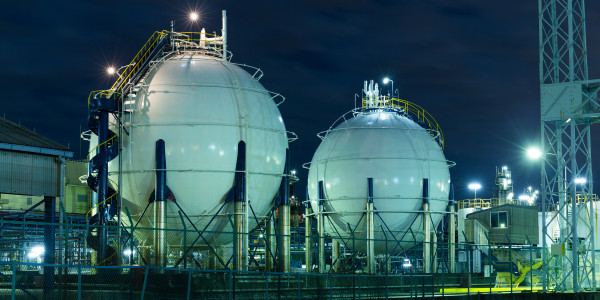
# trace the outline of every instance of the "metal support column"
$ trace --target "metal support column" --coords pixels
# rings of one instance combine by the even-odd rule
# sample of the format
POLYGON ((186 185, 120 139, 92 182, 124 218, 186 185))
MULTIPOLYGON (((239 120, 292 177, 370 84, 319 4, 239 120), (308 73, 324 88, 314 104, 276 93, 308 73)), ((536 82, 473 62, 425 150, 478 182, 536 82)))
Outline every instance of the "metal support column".
POLYGON ((318 245, 318 273, 325 273, 325 241, 324 218, 324 186, 323 181, 319 181, 318 190, 319 197, 318 202, 317 223, 318 245))
POLYGON ((265 260, 266 270, 270 272, 276 271, 275 264, 274 256, 276 251, 275 250, 277 246, 276 242, 277 238, 275 230, 275 219, 274 221, 275 216, 273 215, 269 220, 266 225, 266 243, 269 247, 265 247, 265 260))
POLYGON ((306 272, 309 273, 312 271, 313 261, 312 248, 313 244, 312 229, 312 209, 308 200, 306 200, 305 205, 305 218, 304 223, 305 221, 305 258, 306 272))
POLYGON ((368 195, 366 208, 367 218, 367 265, 369 274, 375 274, 376 272, 375 244, 374 235, 374 213, 373 190, 373 178, 367 178, 368 188, 368 195))
POLYGON ((248 256, 247 247, 244 246, 244 242, 248 240, 244 238, 247 234, 244 226, 247 221, 245 217, 246 189, 246 169, 245 165, 246 161, 246 145, 244 141, 240 141, 238 144, 238 151, 234 184, 235 191, 234 208, 234 228, 236 235, 234 246, 234 270, 247 270, 247 264, 248 256))
POLYGON ((431 273, 431 234, 430 217, 429 206, 428 179, 424 177, 423 182, 423 199, 422 197, 423 203, 422 223, 423 229, 423 273, 431 273))
POLYGON ((449 252, 448 256, 449 262, 449 273, 455 273, 456 271, 455 251, 456 247, 456 226, 455 222, 456 218, 455 211, 455 204, 454 200, 450 200, 449 208, 450 210, 449 219, 448 234, 449 248, 448 246, 449 252))
MULTIPOLYGON (((45 221, 44 230, 44 264, 55 264, 54 257, 55 259, 55 211, 56 201, 54 197, 44 197, 44 223, 45 221)), ((44 290, 43 288, 44 299, 52 299, 51 295, 54 289, 54 282, 55 274, 53 266, 44 266, 43 270, 44 290)))
POLYGON ((153 203, 154 211, 154 223, 155 225, 153 245, 154 253, 154 257, 153 261, 154 265, 165 267, 167 263, 167 248, 166 235, 167 223, 166 170, 165 143, 161 138, 155 142, 155 164, 156 168, 155 175, 155 198, 153 203))
POLYGON ((335 273, 339 272, 340 258, 340 244, 337 240, 333 240, 332 243, 332 248, 331 263, 332 261, 331 269, 333 273, 335 273))
POLYGON ((279 239, 277 244, 279 257, 278 260, 278 266, 279 272, 290 273, 290 242, 291 238, 290 221, 289 177, 289 149, 286 149, 286 161, 284 169, 284 176, 281 181, 279 196, 280 200, 279 213, 279 226, 280 232, 279 239))

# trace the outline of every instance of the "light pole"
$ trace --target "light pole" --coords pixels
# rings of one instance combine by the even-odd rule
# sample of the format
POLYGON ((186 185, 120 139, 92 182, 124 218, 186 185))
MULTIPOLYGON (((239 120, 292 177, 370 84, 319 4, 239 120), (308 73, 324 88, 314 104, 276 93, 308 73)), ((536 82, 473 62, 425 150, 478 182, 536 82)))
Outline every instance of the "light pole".
POLYGON ((481 188, 482 187, 481 184, 477 183, 472 183, 468 185, 468 188, 472 190, 474 190, 475 200, 477 200, 476 194, 477 190, 481 188))
POLYGON ((389 82, 391 82, 392 93, 391 98, 393 98, 394 94, 393 96, 394 92, 393 85, 393 80, 392 80, 387 77, 386 76, 383 80, 383 83, 386 84, 389 82))

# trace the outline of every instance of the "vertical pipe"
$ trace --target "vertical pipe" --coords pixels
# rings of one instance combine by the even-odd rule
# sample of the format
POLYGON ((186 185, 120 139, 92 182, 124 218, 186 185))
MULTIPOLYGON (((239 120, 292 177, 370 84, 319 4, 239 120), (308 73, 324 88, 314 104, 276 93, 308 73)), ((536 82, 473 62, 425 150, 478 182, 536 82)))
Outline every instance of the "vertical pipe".
POLYGON ((340 264, 340 260, 339 256, 340 252, 340 245, 338 241, 337 240, 333 240, 332 242, 332 246, 331 269, 333 273, 337 273, 339 271, 338 267, 340 264))
POLYGON ((312 254, 313 239, 312 236, 312 209, 308 200, 307 199, 306 204, 305 211, 305 221, 304 219, 305 225, 305 258, 306 272, 309 273, 311 272, 313 259, 312 254))
POLYGON ((275 223, 275 219, 274 221, 275 216, 273 215, 269 220, 267 224, 266 233, 266 242, 269 247, 266 247, 265 258, 266 270, 271 272, 275 270, 275 265, 274 256, 276 251, 275 250, 277 246, 276 242, 275 223))
POLYGON ((318 248, 318 273, 325 273, 325 240, 324 235, 325 237, 324 224, 324 190, 323 181, 319 181, 318 191, 319 193, 319 200, 317 219, 318 248))
POLYGON ((290 225, 290 208, 289 185, 289 149, 286 149, 286 161, 284 169, 284 175, 280 187, 280 198, 279 215, 280 237, 278 244, 279 250, 279 258, 278 260, 280 272, 289 273, 290 271, 290 238, 291 234, 290 225))
MULTIPOLYGON (((54 264, 55 248, 55 205, 56 199, 53 197, 44 196, 44 202, 44 247, 45 251, 44 256, 44 264, 54 264)), ((43 269, 44 288, 43 289, 44 299, 50 299, 54 288, 54 277, 55 275, 53 266, 44 266, 43 269)))
MULTIPOLYGON (((98 215, 99 215, 100 226, 97 230, 100 237, 100 242, 101 248, 99 261, 105 264, 107 259, 108 249, 108 232, 106 226, 106 219, 105 215, 106 207, 104 202, 107 198, 108 184, 108 161, 104 161, 100 167, 98 173, 98 183, 97 187, 98 203, 103 203, 97 207, 99 207, 98 215)), ((109 132, 108 126, 109 120, 108 112, 103 111, 100 114, 100 119, 98 131, 98 141, 99 145, 108 140, 109 132)), ((107 151, 105 147, 101 147, 100 152, 104 152, 107 151)))
POLYGON ((373 178, 367 178, 368 188, 368 195, 366 208, 367 212, 367 260, 368 274, 376 274, 376 267, 375 263, 376 261, 375 257, 374 244, 374 213, 373 190, 373 178))
POLYGON ((423 223, 422 225, 423 227, 423 273, 431 273, 431 252, 430 218, 428 192, 428 179, 424 177, 423 182, 423 207, 422 219, 423 223))

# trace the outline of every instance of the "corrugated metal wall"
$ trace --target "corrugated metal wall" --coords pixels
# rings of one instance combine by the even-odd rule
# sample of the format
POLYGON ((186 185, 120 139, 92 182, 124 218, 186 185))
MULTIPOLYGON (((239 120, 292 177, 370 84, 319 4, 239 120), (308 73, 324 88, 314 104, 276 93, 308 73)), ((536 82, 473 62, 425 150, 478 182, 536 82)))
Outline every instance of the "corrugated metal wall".
POLYGON ((0 193, 4 193, 37 196, 51 196, 58 197, 60 193, 60 163, 57 157, 23 152, 4 150, 0 150, 0 193))

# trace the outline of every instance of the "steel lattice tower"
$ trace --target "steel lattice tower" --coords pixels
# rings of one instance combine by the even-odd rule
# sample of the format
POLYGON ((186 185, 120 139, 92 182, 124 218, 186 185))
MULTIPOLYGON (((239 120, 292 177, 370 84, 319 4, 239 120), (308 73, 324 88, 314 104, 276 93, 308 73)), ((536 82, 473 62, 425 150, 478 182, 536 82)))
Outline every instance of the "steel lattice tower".
POLYGON ((598 100, 598 91, 600 87, 600 80, 588 80, 584 0, 539 0, 539 39, 541 114, 542 148, 543 157, 542 170, 542 214, 544 222, 543 231, 543 263, 544 272, 543 281, 544 291, 553 288, 559 291, 571 290, 577 292, 583 289, 596 290, 594 244, 594 218, 593 211, 596 204, 591 200, 593 182, 592 171, 590 125, 600 121, 600 106, 598 100), (585 178, 586 182, 575 183, 577 178, 585 178))

